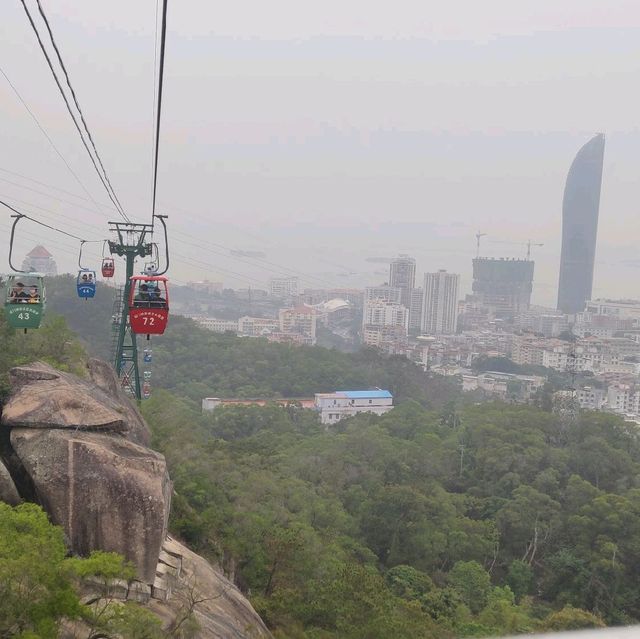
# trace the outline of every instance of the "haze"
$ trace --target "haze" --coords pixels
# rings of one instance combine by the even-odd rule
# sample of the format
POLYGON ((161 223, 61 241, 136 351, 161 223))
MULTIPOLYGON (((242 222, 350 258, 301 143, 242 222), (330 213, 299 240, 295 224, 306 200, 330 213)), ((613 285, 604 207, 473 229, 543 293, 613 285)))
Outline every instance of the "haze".
MULTIPOLYGON (((384 266, 366 262, 365 257, 409 253, 418 259, 418 273, 443 268, 462 274, 462 294, 469 289, 476 230, 485 231, 481 254, 491 256, 524 256, 524 246, 497 242, 544 242, 532 253, 536 263, 533 303, 555 305, 560 244, 562 194, 567 170, 578 148, 599 130, 607 135, 594 290, 594 296, 639 297, 637 239, 640 67, 640 8, 635 1, 508 1, 303 3, 294 1, 221 3, 175 0, 169 4, 167 54, 160 156, 159 209, 170 216, 172 263, 170 274, 177 281, 220 277, 228 287, 265 287, 268 277, 284 269, 238 260, 221 248, 264 250, 270 262, 301 273, 303 286, 361 286, 382 282, 384 266)), ((44 4, 84 111, 116 191, 132 219, 150 221, 155 1, 47 0, 44 4)), ((1 75, 0 197, 24 211, 90 239, 106 238, 106 221, 116 215, 105 205, 97 212, 92 203, 29 181, 25 177, 86 197, 1 75)), ((95 199, 106 201, 53 81, 18 0, 0 5, 0 65, 95 199)), ((16 249, 20 257, 37 242, 47 245, 62 271, 75 269, 78 243, 33 226, 23 234, 16 249)), ((0 235, 8 237, 9 213, 0 214, 0 235)), ((96 244, 88 253, 95 262, 100 254, 96 244)))

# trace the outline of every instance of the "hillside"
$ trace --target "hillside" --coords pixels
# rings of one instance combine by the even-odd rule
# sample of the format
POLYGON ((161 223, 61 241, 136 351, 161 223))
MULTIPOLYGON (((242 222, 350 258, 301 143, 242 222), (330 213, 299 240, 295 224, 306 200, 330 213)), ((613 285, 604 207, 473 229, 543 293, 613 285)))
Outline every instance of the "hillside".
MULTIPOLYGON (((343 388, 352 389, 378 387, 390 389, 398 401, 412 399, 424 405, 439 406, 453 399, 458 393, 457 382, 437 376, 430 376, 405 358, 384 356, 368 349, 351 354, 321 347, 295 347, 284 344, 270 343, 260 338, 245 338, 213 333, 196 325, 192 320, 172 314, 166 334, 152 338, 153 360, 153 387, 170 390, 199 403, 202 397, 211 396, 230 397, 301 397, 343 388)), ((100 287, 94 300, 86 301, 75 298, 74 281, 69 275, 47 279, 48 311, 61 314, 67 321, 70 328, 78 334, 84 346, 92 356, 108 358, 111 333, 112 297, 106 287, 100 287)), ((146 347, 148 343, 140 341, 140 347, 146 347)))
POLYGON ((337 430, 327 433, 308 412, 275 407, 228 407, 203 417, 175 396, 161 391, 142 408, 153 429, 155 446, 164 452, 176 483, 172 528, 204 554, 217 557, 242 588, 252 593, 252 603, 280 638, 391 638, 488 636, 544 629, 564 629, 623 623, 640 619, 636 579, 640 558, 639 440, 636 432, 614 415, 583 414, 576 423, 564 423, 537 408, 491 404, 466 407, 456 414, 431 412, 411 401, 381 417, 362 415, 340 424, 337 430))
MULTIPOLYGON (((616 416, 584 412, 574 423, 532 407, 490 403, 462 406, 454 389, 437 390, 436 383, 404 359, 380 357, 365 351, 351 356, 319 348, 298 348, 208 333, 177 317, 170 332, 154 344, 156 373, 172 391, 159 389, 141 407, 152 429, 153 447, 164 454, 175 488, 169 529, 208 558, 220 562, 279 639, 380 639, 469 637, 626 623, 640 620, 635 576, 640 565, 640 441, 636 431, 616 416), (379 378, 395 392, 400 406, 382 417, 360 415, 325 431, 311 412, 275 406, 227 408, 203 416, 196 401, 205 389, 217 394, 304 394, 321 385, 367 384, 379 378)), ((63 320, 50 313, 44 328, 27 336, 9 333, 0 319, 0 331, 7 345, 0 356, 0 375, 10 363, 26 361, 38 354, 62 369, 82 368, 85 357, 63 320)))

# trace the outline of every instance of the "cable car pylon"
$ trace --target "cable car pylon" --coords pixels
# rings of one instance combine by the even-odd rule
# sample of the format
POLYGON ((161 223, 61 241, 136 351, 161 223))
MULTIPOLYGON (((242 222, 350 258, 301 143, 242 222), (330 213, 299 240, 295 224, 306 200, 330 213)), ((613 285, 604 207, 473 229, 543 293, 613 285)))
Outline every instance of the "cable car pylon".
MULTIPOLYGON (((113 255, 126 258, 126 273, 118 326, 117 337, 113 357, 114 368, 124 387, 128 389, 136 399, 142 400, 142 388, 138 360, 137 336, 131 325, 130 316, 130 306, 128 302, 132 297, 132 289, 136 258, 143 258, 152 255, 153 246, 150 240, 153 232, 153 225, 118 221, 109 223, 109 230, 116 234, 117 240, 108 242, 109 251, 113 255)), ((167 243, 166 228, 162 220, 165 233, 165 244, 167 243)))

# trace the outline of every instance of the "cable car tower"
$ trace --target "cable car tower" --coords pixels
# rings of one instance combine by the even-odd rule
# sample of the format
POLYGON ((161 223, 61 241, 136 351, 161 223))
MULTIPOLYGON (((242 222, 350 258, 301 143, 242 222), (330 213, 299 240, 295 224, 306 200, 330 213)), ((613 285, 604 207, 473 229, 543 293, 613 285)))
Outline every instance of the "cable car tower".
MULTIPOLYGON (((122 296, 122 302, 118 322, 117 340, 114 351, 114 367, 123 387, 131 393, 137 400, 142 400, 142 388, 138 360, 137 334, 132 330, 130 319, 130 307, 129 302, 136 258, 144 258, 153 255, 152 233, 154 228, 152 224, 145 224, 115 221, 109 223, 109 230, 116 234, 117 240, 109 240, 108 245, 110 253, 126 259, 126 269, 124 289, 122 296)), ((165 221, 166 216, 155 215, 161 222, 164 230, 167 261, 165 268, 159 275, 167 271, 168 264, 168 255, 167 232, 165 221)))

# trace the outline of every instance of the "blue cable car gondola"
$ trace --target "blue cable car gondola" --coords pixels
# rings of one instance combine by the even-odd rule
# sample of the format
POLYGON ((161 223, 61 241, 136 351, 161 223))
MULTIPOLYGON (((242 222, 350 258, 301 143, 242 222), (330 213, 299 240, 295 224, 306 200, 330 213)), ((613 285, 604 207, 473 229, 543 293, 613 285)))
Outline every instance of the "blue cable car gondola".
POLYGON ((79 297, 83 299, 89 299, 95 297, 96 287, 96 272, 88 269, 81 269, 78 274, 77 281, 77 292, 79 297))

